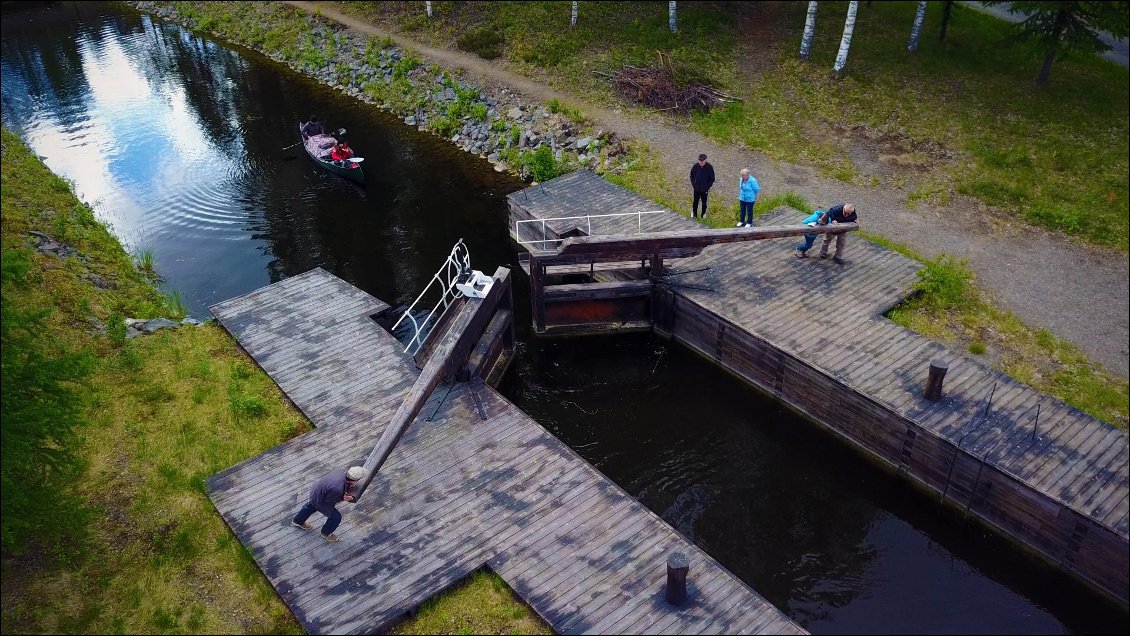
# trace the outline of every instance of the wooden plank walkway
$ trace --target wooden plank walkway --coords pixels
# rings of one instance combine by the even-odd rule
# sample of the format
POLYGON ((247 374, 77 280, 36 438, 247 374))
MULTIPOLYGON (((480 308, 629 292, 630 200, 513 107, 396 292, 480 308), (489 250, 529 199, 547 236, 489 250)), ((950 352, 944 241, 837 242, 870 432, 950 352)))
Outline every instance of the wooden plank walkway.
MULTIPOLYGON (((708 291, 672 286, 677 325, 675 337, 796 405, 799 389, 781 385, 788 357, 831 379, 866 405, 873 404, 956 449, 949 455, 962 452, 1112 533, 1122 545, 1114 548, 1117 562, 1100 566, 1120 573, 1107 589, 1126 601, 1126 588, 1130 443, 1126 433, 986 366, 979 360, 890 322, 882 314, 903 299, 915 282, 919 263, 856 236, 847 237, 846 267, 816 258, 816 248, 806 260, 793 257, 794 240, 715 245, 696 257, 670 261, 666 265, 685 274, 669 279, 673 283, 706 287, 708 291), (935 403, 921 397, 929 364, 936 357, 949 362, 943 399, 935 403), (766 362, 748 354, 766 342, 776 358, 766 362), (685 324, 706 319, 710 324, 685 324)), ((584 170, 508 196, 513 234, 516 218, 545 218, 659 208, 656 204, 584 170)), ((905 424, 896 437, 865 428, 843 432, 887 461, 897 461, 903 469, 927 448, 905 424)), ((1057 510, 1036 511, 1042 504, 1030 502, 1031 517, 1012 521, 1030 534, 1066 532, 1062 528, 1050 529, 1057 510)), ((847 404, 832 392, 825 405, 801 405, 814 417, 835 430, 847 404)), ((1063 538, 1068 549, 1051 557, 1073 569, 1071 550, 1088 531, 1087 525, 1060 519, 1074 539, 1063 538)), ((644 231, 702 227, 693 220, 671 211, 644 231)), ((804 215, 783 208, 757 220, 759 225, 796 224, 804 215)), ((969 500, 989 495, 978 492, 977 475, 969 500)), ((933 487, 930 475, 915 475, 933 487)), ((867 210, 860 210, 861 222, 866 226, 867 210)), ((988 500, 986 508, 1001 502, 988 500)))
POLYGON ((358 505, 339 504, 345 516, 334 545, 288 524, 313 480, 331 469, 361 462, 384 429, 418 372, 393 338, 368 317, 386 305, 318 268, 213 307, 213 313, 318 428, 208 479, 210 499, 303 626, 309 633, 372 633, 388 627, 418 605, 486 564, 496 572, 559 633, 805 633, 801 628, 493 390, 480 382, 437 389, 358 505), (681 549, 691 559, 689 601, 677 609, 663 602, 667 553, 681 549), (475 395, 485 408, 486 420, 478 415, 475 395))

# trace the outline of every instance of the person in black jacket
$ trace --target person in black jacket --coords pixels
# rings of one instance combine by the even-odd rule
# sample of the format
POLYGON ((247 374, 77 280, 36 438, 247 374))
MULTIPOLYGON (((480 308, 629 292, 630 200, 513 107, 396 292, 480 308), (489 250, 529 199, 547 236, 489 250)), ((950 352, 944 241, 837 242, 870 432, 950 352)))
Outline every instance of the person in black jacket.
POLYGON ((712 165, 706 161, 707 155, 700 154, 697 163, 692 166, 690 173, 690 180, 694 194, 693 198, 692 217, 697 219, 699 202, 701 199, 702 207, 702 218, 706 218, 707 212, 708 193, 715 180, 715 173, 712 165))
MULTIPOLYGON (((858 217, 853 204, 847 203, 829 208, 826 213, 826 219, 833 224, 858 222, 858 217)), ((834 263, 844 265, 843 255, 845 250, 847 232, 835 234, 836 248, 833 258, 834 263)), ((829 233, 824 236, 819 256, 822 260, 827 258, 830 245, 834 235, 829 233)))
POLYGON ((357 482, 365 478, 368 473, 362 466, 355 466, 348 469, 338 469, 326 474, 312 485, 309 498, 291 521, 292 525, 305 530, 314 529, 306 520, 316 511, 320 512, 327 518, 321 530, 322 537, 331 542, 336 542, 339 538, 333 533, 342 520, 342 515, 336 508, 336 504, 343 501, 350 502, 356 500, 352 492, 357 482))

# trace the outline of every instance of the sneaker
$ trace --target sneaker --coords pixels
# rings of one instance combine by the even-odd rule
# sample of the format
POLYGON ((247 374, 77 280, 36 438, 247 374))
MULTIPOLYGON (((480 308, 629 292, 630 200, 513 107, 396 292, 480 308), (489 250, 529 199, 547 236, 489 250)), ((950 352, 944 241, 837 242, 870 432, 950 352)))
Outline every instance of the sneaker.
POLYGON ((819 258, 822 259, 827 259, 829 255, 826 253, 823 252, 819 254, 819 258))
POLYGON ((745 226, 745 224, 738 222, 736 225, 736 227, 740 228, 745 226))
POLYGON ((304 523, 300 524, 292 520, 291 523, 292 526, 305 530, 312 530, 313 526, 308 523, 304 523))
POLYGON ((749 228, 753 228, 754 227, 753 223, 747 223, 746 225, 745 223, 745 227, 749 228))
POLYGON ((796 248, 795 253, 796 258, 801 259, 806 258, 807 256, 806 252, 802 250, 796 248))
POLYGON ((328 542, 335 542, 339 541, 339 538, 335 535, 337 534, 331 534, 327 535, 323 534, 322 537, 328 542))
POLYGON ((837 257, 833 257, 833 262, 840 265, 844 265, 845 261, 841 258, 837 257))

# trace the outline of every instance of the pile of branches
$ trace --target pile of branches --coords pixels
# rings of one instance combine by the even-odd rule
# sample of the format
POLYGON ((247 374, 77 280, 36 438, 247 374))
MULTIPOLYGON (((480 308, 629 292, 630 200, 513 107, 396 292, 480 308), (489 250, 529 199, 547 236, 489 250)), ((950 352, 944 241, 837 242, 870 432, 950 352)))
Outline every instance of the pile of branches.
POLYGON ((656 67, 644 68, 626 65, 611 74, 597 73, 610 79, 619 94, 628 100, 660 110, 687 113, 694 110, 708 111, 720 104, 739 100, 704 82, 697 81, 690 70, 673 62, 668 54, 659 51, 659 63, 656 67))

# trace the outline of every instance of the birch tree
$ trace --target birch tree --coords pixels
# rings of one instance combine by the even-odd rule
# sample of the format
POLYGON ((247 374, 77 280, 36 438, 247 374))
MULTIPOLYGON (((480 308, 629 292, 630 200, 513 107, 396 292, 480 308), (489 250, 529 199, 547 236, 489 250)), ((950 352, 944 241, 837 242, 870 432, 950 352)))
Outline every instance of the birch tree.
POLYGON ((433 14, 432 9, 432 2, 430 1, 426 1, 425 3, 426 9, 426 13, 428 18, 431 18, 433 14))
POLYGON ((949 23, 952 11, 954 0, 945 0, 944 5, 939 41, 944 41, 946 36, 949 23))
POLYGON ((575 27, 577 23, 578 18, 579 6, 579 1, 575 0, 572 3, 571 17, 570 26, 575 27))
POLYGON ((818 2, 813 0, 808 3, 808 5, 805 28, 803 33, 800 51, 800 58, 803 60, 809 60, 811 53, 811 48, 814 36, 818 2))
POLYGON ((669 23, 670 31, 674 34, 677 30, 676 0, 669 0, 669 23))
POLYGON ((856 18, 857 11, 859 2, 856 0, 852 0, 849 4, 842 37, 838 53, 834 64, 833 73, 838 75, 842 74, 846 65, 856 18))
POLYGON ((918 48, 920 36, 923 25, 927 7, 927 2, 923 0, 919 2, 907 49, 910 52, 916 52, 918 48))

